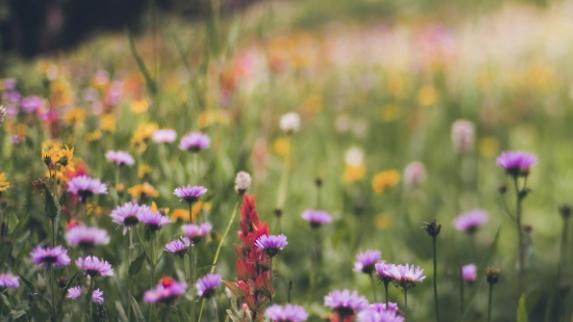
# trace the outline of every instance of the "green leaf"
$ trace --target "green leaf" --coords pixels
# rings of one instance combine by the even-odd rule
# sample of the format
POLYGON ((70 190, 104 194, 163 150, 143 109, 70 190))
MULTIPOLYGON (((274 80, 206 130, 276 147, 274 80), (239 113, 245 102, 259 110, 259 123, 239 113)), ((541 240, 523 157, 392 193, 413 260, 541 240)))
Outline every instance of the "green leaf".
POLYGON ((132 296, 130 296, 130 300, 132 309, 133 309, 136 320, 140 322, 145 322, 145 319, 140 307, 136 299, 132 296))
POLYGON ((123 307, 119 301, 116 301, 115 304, 116 310, 118 314, 119 320, 123 322, 129 322, 127 315, 123 307))
POLYGON ((141 253, 141 254, 132 261, 129 267, 128 272, 129 275, 132 276, 138 273, 141 269, 144 261, 145 261, 146 257, 146 253, 144 252, 141 253))
POLYGON ((520 298, 518 303, 517 314, 517 322, 528 322, 527 312, 526 305, 526 299, 525 294, 522 294, 520 298))
POLYGON ((58 209, 56 203, 52 194, 47 187, 44 187, 45 201, 45 213, 48 218, 53 219, 58 215, 58 209))

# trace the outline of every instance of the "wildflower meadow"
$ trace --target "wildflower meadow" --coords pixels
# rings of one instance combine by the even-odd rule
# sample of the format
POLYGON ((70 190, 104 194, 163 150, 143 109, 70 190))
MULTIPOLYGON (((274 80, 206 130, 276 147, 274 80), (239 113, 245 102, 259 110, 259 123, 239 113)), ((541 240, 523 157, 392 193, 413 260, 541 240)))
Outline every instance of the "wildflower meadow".
MULTIPOLYGON (((74 46, 50 50, 30 58, 6 50, 0 58, 0 321, 71 322, 113 321, 236 322, 434 322, 573 322, 573 240, 570 236, 573 199, 573 1, 526 2, 387 0, 230 1, 200 0, 188 11, 152 0, 126 26, 110 31, 99 30, 74 46)), ((0 27, 11 7, 0 3, 0 27)), ((46 21, 55 24, 54 4, 46 21)))

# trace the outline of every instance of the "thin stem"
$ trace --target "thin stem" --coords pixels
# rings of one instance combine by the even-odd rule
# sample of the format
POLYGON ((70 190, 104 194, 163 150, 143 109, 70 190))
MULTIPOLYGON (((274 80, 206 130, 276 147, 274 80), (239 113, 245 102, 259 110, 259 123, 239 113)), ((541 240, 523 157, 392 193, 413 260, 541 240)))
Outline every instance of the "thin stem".
POLYGON ((490 284, 489 286, 488 303, 488 317, 487 321, 490 322, 491 322, 492 318, 492 300, 493 288, 493 284, 490 284))
POLYGON ((58 321, 57 316, 57 312, 55 304, 55 281, 54 270, 53 265, 50 265, 50 280, 51 294, 52 318, 51 316, 52 321, 58 321))
POLYGON ((432 238, 433 244, 433 285, 434 301, 436 320, 438 322, 440 321, 439 308, 438 288, 437 287, 437 239, 435 236, 432 238))
POLYGON ((518 290, 521 295, 522 289, 523 275, 525 259, 525 253, 523 237, 522 220, 521 216, 522 212, 522 199, 520 196, 521 189, 520 191, 518 184, 518 179, 514 175, 513 180, 516 196, 516 226, 518 237, 518 290))
POLYGON ((223 234, 215 253, 212 264, 211 268, 210 273, 214 273, 217 265, 221 250, 233 224, 234 223, 238 208, 239 202, 237 201, 234 207, 231 217, 223 234))
POLYGON ((408 289, 404 288, 404 320, 407 321, 408 321, 408 307, 407 294, 407 290, 408 289))
POLYGON ((204 298, 201 298, 201 303, 200 307, 199 316, 197 321, 200 322, 202 321, 202 319, 204 308, 204 298))
POLYGON ((270 257, 269 272, 269 282, 271 286, 271 291, 269 296, 270 298, 270 302, 272 305, 273 301, 272 287, 273 267, 273 257, 270 257))
POLYGON ((389 301, 388 288, 389 284, 389 280, 385 279, 383 281, 384 285, 385 295, 385 299, 386 309, 388 309, 389 301))
POLYGON ((460 297, 460 311, 462 314, 463 316, 464 310, 464 285, 463 274, 463 270, 462 266, 460 266, 459 271, 460 293, 459 292, 460 297))
POLYGON ((218 308, 217 303, 216 297, 213 297, 212 301, 212 305, 213 315, 214 321, 218 322, 219 320, 218 308))
POLYGON ((50 221, 51 221, 52 235, 52 247, 55 247, 55 243, 57 231, 56 230, 55 218, 51 218, 50 221))
POLYGON ((371 282, 372 293, 374 302, 377 302, 377 297, 375 284, 374 273, 369 274, 369 275, 371 282))

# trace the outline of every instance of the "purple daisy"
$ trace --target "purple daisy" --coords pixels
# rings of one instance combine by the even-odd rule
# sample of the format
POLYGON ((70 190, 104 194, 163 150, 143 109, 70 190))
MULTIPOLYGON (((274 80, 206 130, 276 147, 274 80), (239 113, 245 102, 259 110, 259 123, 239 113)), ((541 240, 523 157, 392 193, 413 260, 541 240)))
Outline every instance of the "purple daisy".
POLYGON ((75 262, 77 267, 88 275, 92 277, 99 276, 105 277, 109 276, 113 276, 114 274, 111 264, 103 259, 98 258, 94 256, 86 256, 88 257, 78 258, 75 262))
POLYGON ((195 285, 197 292, 198 296, 204 298, 209 298, 213 296, 218 288, 222 285, 222 280, 221 275, 217 274, 208 274, 198 279, 195 285))
POLYGON ((183 256, 187 249, 190 247, 191 243, 189 238, 185 237, 181 237, 166 244, 164 248, 164 251, 181 256, 183 256))
POLYGON ((139 218, 140 222, 142 222, 149 230, 154 231, 161 229, 161 227, 170 223, 170 221, 168 217, 162 215, 158 212, 154 211, 147 206, 142 206, 140 209, 139 218))
POLYGON ((312 209, 308 209, 303 212, 301 217, 306 221, 309 222, 312 228, 318 228, 322 226, 323 225, 329 224, 333 221, 331 215, 324 211, 312 209))
POLYGON ((469 233, 473 233, 478 230, 478 228, 487 222, 489 217, 487 213, 480 209, 475 209, 461 214, 454 220, 453 224, 455 228, 459 231, 461 231, 469 233))
POLYGON ((288 244, 287 237, 282 234, 280 235, 263 235, 258 238, 255 242, 255 246, 259 249, 265 252, 268 256, 273 257, 282 251, 288 244))
POLYGON ((44 248, 38 246, 31 252, 32 262, 35 265, 47 267, 52 266, 56 268, 62 268, 70 264, 71 260, 66 249, 62 246, 58 246, 51 248, 48 247, 44 248))
POLYGON ((144 295, 144 301, 149 304, 152 304, 160 302, 165 303, 171 303, 177 298, 185 294, 188 285, 184 282, 178 282, 174 280, 170 277, 163 277, 155 288, 146 291, 144 295))
POLYGON ((357 322, 403 322, 406 320, 402 316, 395 312, 391 311, 378 311, 368 308, 358 313, 357 318, 357 322))
POLYGON ((23 98, 20 104, 22 109, 23 110, 27 113, 32 113, 36 112, 42 108, 43 104, 42 98, 38 96, 28 96, 23 98))
POLYGON ((152 136, 152 141, 158 144, 165 144, 172 143, 176 140, 177 134, 175 130, 171 129, 161 129, 156 131, 155 131, 152 136))
POLYGON ((97 179, 92 178, 88 176, 83 175, 81 176, 77 176, 71 179, 68 183, 68 192, 72 193, 80 198, 81 202, 85 202, 90 196, 98 194, 107 194, 107 186, 97 179))
POLYGON ((105 245, 109 243, 110 239, 108 234, 106 230, 95 227, 90 227, 83 225, 78 225, 69 229, 65 234, 65 238, 67 243, 71 246, 91 247, 98 245, 105 245))
POLYGON ((83 292, 83 290, 80 286, 76 286, 68 289, 66 294, 66 298, 72 300, 76 300, 80 298, 83 292))
POLYGON ((515 177, 520 176, 528 176, 530 169, 537 161, 537 157, 534 155, 527 152, 517 151, 506 151, 496 158, 496 162, 497 166, 504 169, 510 175, 515 177))
POLYGON ((380 261, 381 257, 381 252, 377 250, 369 250, 360 253, 356 255, 356 260, 354 264, 354 271, 363 273, 370 274, 374 271, 376 263, 380 261))
POLYGON ((287 304, 283 306, 274 304, 270 306, 266 309, 265 316, 268 319, 272 322, 305 322, 308 318, 308 314, 302 306, 295 305, 291 304, 287 304))
POLYGON ((203 195, 208 191, 208 189, 202 186, 195 186, 187 185, 189 186, 184 186, 176 188, 174 191, 174 195, 178 197, 181 201, 185 201, 191 203, 195 202, 203 195))
POLYGON ((383 282, 388 283, 388 282, 393 280, 394 276, 399 276, 400 274, 397 265, 383 262, 380 262, 375 264, 375 270, 377 275, 383 282))
POLYGON ((474 264, 463 265, 461 271, 463 280, 468 283, 472 283, 476 281, 477 277, 477 266, 474 264))
POLYGON ((130 166, 134 165, 135 161, 133 157, 127 152, 123 151, 115 151, 111 150, 107 152, 106 152, 105 156, 108 161, 118 166, 130 166))
POLYGON ((92 302, 100 305, 104 303, 104 294, 102 290, 98 288, 93 291, 91 295, 91 300, 92 302))
POLYGON ((393 275, 392 280, 395 284, 405 289, 411 288, 415 286, 426 278, 423 269, 414 265, 404 264, 406 265, 396 265, 396 269, 391 271, 393 275))
POLYGON ((342 317, 350 316, 360 311, 368 306, 368 303, 366 299, 358 294, 356 291, 342 290, 335 290, 326 295, 324 299, 324 305, 332 309, 338 313, 342 317))
POLYGON ((181 150, 193 152, 199 152, 208 148, 210 144, 210 140, 207 135, 200 132, 193 132, 182 137, 179 146, 181 150))
POLYGON ((200 225, 192 224, 181 225, 182 230, 184 235, 188 238, 195 244, 199 243, 202 240, 208 236, 212 229, 211 223, 204 223, 200 225))
POLYGON ((10 273, 0 273, 0 290, 3 289, 9 289, 18 288, 20 285, 19 281, 19 277, 10 273))
POLYGON ((399 313, 399 308, 397 304, 393 302, 389 302, 387 306, 385 303, 373 303, 368 306, 365 310, 372 310, 378 312, 391 311, 389 312, 399 313))
POLYGON ((112 220, 117 224, 122 225, 125 227, 131 227, 139 223, 139 217, 141 209, 141 206, 133 202, 128 202, 124 204, 115 208, 111 213, 112 220))

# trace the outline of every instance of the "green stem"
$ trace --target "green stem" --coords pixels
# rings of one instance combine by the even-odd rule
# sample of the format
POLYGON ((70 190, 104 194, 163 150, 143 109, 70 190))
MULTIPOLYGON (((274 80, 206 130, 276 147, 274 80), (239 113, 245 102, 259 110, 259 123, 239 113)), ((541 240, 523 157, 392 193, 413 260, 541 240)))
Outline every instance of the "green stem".
POLYGON ((213 260, 211 268, 210 273, 214 273, 216 269, 216 265, 217 265, 221 250, 228 235, 233 224, 234 223, 238 208, 239 202, 237 201, 233 209, 233 211, 231 217, 223 234, 218 246, 217 247, 213 260))
POLYGON ((437 239, 438 238, 434 237, 432 238, 433 242, 433 285, 434 301, 435 311, 436 321, 438 322, 440 321, 439 308, 438 288, 437 287, 437 239))
POLYGON ((489 286, 488 299, 488 316, 487 321, 490 322, 492 321, 492 300, 493 288, 493 284, 490 284, 489 286))
POLYGON ((464 289, 463 270, 462 266, 460 266, 459 271, 460 292, 459 294, 460 296, 460 311, 462 314, 463 316, 464 310, 464 289))
POLYGON ((204 300, 202 297, 201 302, 199 314, 198 320, 196 321, 201 322, 202 320, 202 319, 204 308, 204 300))
POLYGON ((58 321, 57 316, 57 310, 55 304, 55 278, 53 265, 50 265, 50 277, 51 297, 51 303, 52 311, 51 318, 53 322, 58 321))
POLYGON ((52 247, 55 247, 55 243, 57 231, 56 230, 55 218, 51 218, 50 221, 51 221, 52 235, 52 247))
POLYGON ((369 275, 371 283, 372 293, 374 302, 377 302, 377 297, 375 284, 374 273, 373 273, 369 274, 369 275))
POLYGON ((384 285, 385 295, 385 299, 386 309, 388 309, 389 301, 388 289, 389 287, 389 280, 385 279, 383 281, 384 285))
POLYGON ((408 305, 407 294, 407 290, 408 289, 404 288, 404 320, 407 321, 408 321, 408 305))
POLYGON ((516 226, 518 237, 518 290, 520 295, 522 292, 523 284, 523 276, 525 261, 525 252, 523 236, 522 219, 522 199, 520 196, 520 191, 518 184, 518 180, 516 176, 513 179, 516 196, 516 226))

